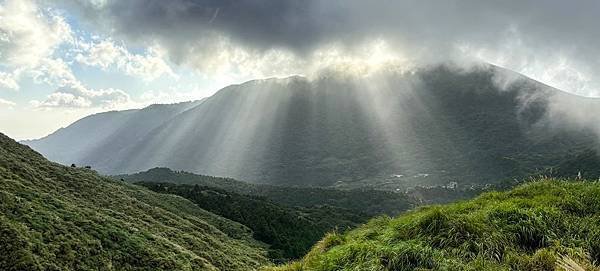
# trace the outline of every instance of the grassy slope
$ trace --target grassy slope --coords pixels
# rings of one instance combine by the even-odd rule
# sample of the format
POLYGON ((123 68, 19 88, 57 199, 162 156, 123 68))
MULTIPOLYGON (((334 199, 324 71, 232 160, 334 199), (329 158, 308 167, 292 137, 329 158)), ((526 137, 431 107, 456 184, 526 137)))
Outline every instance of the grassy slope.
POLYGON ((587 266, 589 270, 596 270, 591 263, 600 263, 600 183, 542 180, 522 185, 508 192, 490 192, 472 200, 448 205, 419 208, 396 218, 383 217, 371 220, 368 224, 342 235, 333 233, 326 236, 300 261, 275 269, 280 270, 413 270, 417 269, 436 270, 554 270, 560 255, 566 255, 587 266))
POLYGON ((0 133, 0 245, 0 270, 85 270, 89 269, 112 270, 247 270, 265 264, 264 251, 256 242, 251 240, 249 228, 215 215, 199 208, 187 200, 175 196, 158 194, 139 187, 102 177, 87 169, 65 167, 48 161, 37 153, 0 133))

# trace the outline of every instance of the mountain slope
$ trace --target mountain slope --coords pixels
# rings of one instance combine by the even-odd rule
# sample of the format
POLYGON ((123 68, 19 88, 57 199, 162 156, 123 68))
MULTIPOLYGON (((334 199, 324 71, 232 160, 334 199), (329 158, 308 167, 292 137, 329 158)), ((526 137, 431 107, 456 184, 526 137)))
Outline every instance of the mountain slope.
POLYGON ((113 111, 91 115, 77 121, 66 128, 62 128, 40 140, 28 140, 21 143, 31 146, 50 160, 69 165, 73 163, 84 165, 100 163, 104 161, 109 161, 120 153, 126 152, 127 148, 156 128, 176 115, 189 109, 201 103, 201 101, 186 102, 175 104, 155 104, 142 109, 137 109, 121 111, 113 111))
POLYGON ((0 270, 81 270, 94 269, 137 270, 248 270, 266 263, 262 246, 250 238, 251 232, 247 227, 201 209, 192 203, 179 197, 155 193, 140 187, 102 177, 89 169, 65 167, 48 161, 39 154, 0 133, 0 244, 0 270))
MULTIPOLYGON (((584 129, 561 129, 549 122, 551 98, 566 94, 512 72, 491 66, 466 70, 447 65, 402 72, 390 69, 369 75, 351 75, 343 73, 324 73, 311 79, 296 77, 252 81, 224 88, 198 105, 175 116, 138 140, 130 140, 122 150, 112 152, 110 157, 94 154, 94 150, 82 148, 87 158, 75 162, 89 164, 102 172, 111 174, 136 172, 159 166, 209 175, 226 176, 257 183, 309 186, 374 187, 384 189, 404 188, 419 184, 434 185, 457 181, 461 183, 491 183, 528 175, 560 163, 566 154, 589 148, 595 144, 595 135, 584 129), (510 86, 502 83, 503 78, 512 78, 510 86)), ((573 102, 589 99, 574 97, 573 102)), ((589 104, 600 104, 592 99, 589 104)))
POLYGON ((338 270, 565 270, 555 269, 561 256, 567 256, 595 270, 590 264, 600 262, 600 184, 596 182, 574 182, 550 180, 542 180, 520 186, 508 192, 487 193, 473 200, 442 206, 431 206, 414 210, 396 218, 383 217, 375 219, 357 229, 342 235, 333 233, 325 237, 301 261, 278 268, 274 270, 309 270, 313 271, 338 270))

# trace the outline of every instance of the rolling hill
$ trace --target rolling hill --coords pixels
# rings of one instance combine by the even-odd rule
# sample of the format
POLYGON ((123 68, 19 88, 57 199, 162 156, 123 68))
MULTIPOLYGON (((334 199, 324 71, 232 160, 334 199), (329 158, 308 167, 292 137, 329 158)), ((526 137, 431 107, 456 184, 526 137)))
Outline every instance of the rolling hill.
POLYGON ((63 166, 49 161, 28 147, 0 134, 0 244, 0 269, 5 270, 208 270, 251 270, 267 263, 265 245, 252 239, 252 231, 245 226, 207 211, 180 197, 152 192, 144 188, 101 176, 89 169, 63 166))
MULTIPOLYGON (((105 174, 132 173, 159 166, 213 176, 226 176, 255 183, 303 186, 367 187, 392 190, 421 185, 441 185, 453 181, 462 184, 479 184, 496 183, 545 171, 567 159, 597 146, 596 135, 589 129, 564 127, 552 121, 562 119, 551 109, 555 100, 584 101, 591 106, 600 102, 567 94, 510 71, 489 65, 468 69, 444 65, 408 71, 398 71, 391 68, 371 75, 356 75, 334 72, 324 72, 312 78, 297 77, 257 80, 227 87, 198 104, 188 104, 168 118, 148 118, 138 115, 149 125, 142 131, 132 125, 124 125, 117 131, 94 133, 94 144, 86 144, 85 129, 79 127, 108 125, 113 121, 102 114, 82 120, 52 135, 26 144, 61 163, 89 165, 105 174), (61 145, 75 140, 84 143, 75 146, 61 145), (103 121, 91 123, 95 119, 107 119, 103 121)), ((144 109, 131 114, 143 114, 144 109)))

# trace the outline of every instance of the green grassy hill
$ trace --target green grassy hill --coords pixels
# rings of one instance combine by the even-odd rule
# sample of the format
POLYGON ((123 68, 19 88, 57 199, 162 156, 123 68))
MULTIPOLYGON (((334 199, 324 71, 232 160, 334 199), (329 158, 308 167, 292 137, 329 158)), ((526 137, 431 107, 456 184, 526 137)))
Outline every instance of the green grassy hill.
POLYGON ((251 230, 240 224, 203 210, 187 200, 176 196, 154 193, 144 188, 102 177, 89 169, 67 167, 48 161, 39 154, 0 133, 0 270, 251 270, 267 263, 263 246, 251 238, 251 230))
POLYGON ((508 192, 490 192, 472 200, 441 206, 433 206, 416 209, 396 218, 381 217, 345 234, 330 233, 316 245, 302 260, 274 269, 281 270, 480 270, 566 270, 558 267, 564 258, 568 258, 589 270, 599 270, 594 265, 600 264, 600 182, 577 182, 544 179, 519 186, 508 192))

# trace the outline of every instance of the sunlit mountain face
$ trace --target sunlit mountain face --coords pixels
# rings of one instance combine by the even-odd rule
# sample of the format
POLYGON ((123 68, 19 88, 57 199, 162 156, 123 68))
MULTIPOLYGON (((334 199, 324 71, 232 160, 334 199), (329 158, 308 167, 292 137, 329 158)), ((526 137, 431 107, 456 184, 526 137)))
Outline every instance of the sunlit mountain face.
POLYGON ((419 185, 433 185, 457 182, 464 184, 481 184, 496 183, 546 171, 557 165, 567 156, 588 150, 597 144, 594 131, 577 125, 565 125, 571 117, 564 113, 564 108, 555 106, 556 100, 577 101, 590 105, 600 105, 597 101, 567 94, 510 71, 489 65, 466 68, 449 64, 409 70, 390 68, 367 74, 333 71, 323 72, 311 77, 294 76, 285 78, 257 80, 227 87, 202 101, 175 105, 156 105, 142 110, 105 113, 85 118, 47 137, 26 143, 53 160, 68 164, 89 165, 105 174, 131 173, 159 166, 211 175, 235 177, 249 182, 309 186, 372 187, 386 189, 396 189, 419 185), (111 129, 102 129, 92 134, 84 127, 102 127, 111 123, 111 129), (147 112, 167 109, 170 114, 153 115, 147 112))

